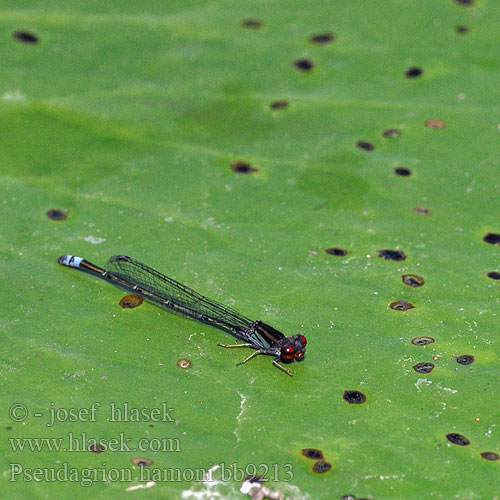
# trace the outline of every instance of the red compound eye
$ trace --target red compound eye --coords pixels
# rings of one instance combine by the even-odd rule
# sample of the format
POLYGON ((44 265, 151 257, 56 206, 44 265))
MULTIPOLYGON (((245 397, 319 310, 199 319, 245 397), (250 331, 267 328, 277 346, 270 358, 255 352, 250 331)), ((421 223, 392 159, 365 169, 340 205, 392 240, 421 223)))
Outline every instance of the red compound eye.
POLYGON ((299 335, 299 337, 304 346, 306 346, 307 342, 307 340, 305 336, 301 335, 299 335))
POLYGON ((294 348, 290 346, 286 347, 283 347, 281 350, 281 358, 284 360, 291 360, 294 358, 295 352, 294 348))

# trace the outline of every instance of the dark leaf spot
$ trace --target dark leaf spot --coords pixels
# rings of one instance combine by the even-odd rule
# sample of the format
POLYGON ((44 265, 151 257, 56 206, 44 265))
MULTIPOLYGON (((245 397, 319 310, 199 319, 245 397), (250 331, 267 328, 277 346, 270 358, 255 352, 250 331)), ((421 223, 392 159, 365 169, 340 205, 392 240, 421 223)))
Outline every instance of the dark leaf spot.
POLYGON ((153 464, 153 461, 151 459, 144 457, 135 457, 131 459, 132 464, 135 465, 142 467, 144 467, 149 466, 153 464))
POLYGON ((420 336, 422 337, 416 337, 411 340, 411 343, 417 346, 420 346, 427 345, 434 342, 435 341, 434 338, 425 336, 420 336))
POLYGON ((91 453, 96 453, 96 454, 104 452, 107 449, 100 443, 92 443, 89 447, 89 451, 93 452, 91 453))
POLYGON ((495 271, 491 271, 493 272, 488 272, 487 275, 490 278, 495 280, 499 280, 500 278, 500 273, 495 271))
POLYGON ((366 397, 362 392, 354 390, 345 390, 343 394, 343 399, 349 403, 352 404, 361 404, 365 402, 366 401, 366 397))
POLYGON ((455 31, 460 34, 466 34, 468 31, 468 27, 464 25, 458 25, 455 27, 455 31))
POLYGON ((378 251, 380 257, 386 260, 398 261, 402 261, 406 259, 406 255, 402 251, 396 250, 387 249, 383 249, 378 251))
POLYGON ((331 247, 333 248, 329 248, 325 249, 325 252, 330 255, 339 256, 343 256, 347 255, 347 251, 344 249, 336 247, 331 247))
POLYGON ((239 161, 235 161, 231 163, 231 167, 234 172, 242 174, 249 174, 253 172, 257 172, 258 170, 248 163, 247 162, 239 161))
POLYGON ((415 372, 419 373, 424 374, 430 373, 434 368, 436 366, 432 363, 428 362, 421 362, 416 364, 411 368, 413 368, 415 372))
POLYGON ((317 449, 302 449, 301 454, 302 452, 302 455, 308 458, 316 460, 321 459, 323 458, 323 454, 321 450, 317 449))
POLYGON ((498 454, 494 452, 484 452, 480 453, 481 457, 487 460, 493 461, 494 460, 499 460, 499 454, 498 454))
POLYGON ((405 300, 401 299, 402 300, 395 301, 391 303, 390 303, 389 307, 394 310, 401 311, 405 311, 414 308, 415 306, 405 300))
POLYGON ((395 129, 393 128, 391 129, 387 129, 383 131, 382 136, 388 138, 395 138, 400 136, 401 135, 401 131, 399 129, 395 129))
POLYGON ((312 60, 304 58, 305 59, 294 60, 293 64, 298 70, 303 71, 310 71, 314 66, 314 64, 312 60))
POLYGON ((431 213, 432 212, 428 209, 423 207, 416 207, 412 210, 416 213, 423 215, 430 215, 431 213))
POLYGON ((179 359, 176 364, 177 364, 178 367, 182 369, 188 369, 192 366, 192 362, 190 360, 186 359, 179 359))
POLYGON ((461 364, 462 365, 469 365, 473 363, 474 361, 474 357, 475 356, 471 355, 463 354, 465 355, 461 355, 456 358, 457 363, 461 364))
POLYGON ((462 435, 457 433, 450 433, 446 435, 446 438, 452 443, 456 445, 463 446, 469 445, 470 443, 469 439, 462 435))
POLYGON ((257 29, 261 28, 263 24, 260 20, 254 19, 246 19, 241 21, 241 26, 245 27, 246 28, 257 29))
POLYGON ((413 68, 409 68, 405 73, 408 78, 414 78, 419 77, 423 74, 423 70, 421 68, 417 67, 411 67, 413 68))
POLYGON ((247 481, 251 483, 262 483, 267 481, 267 479, 262 476, 253 474, 254 475, 246 475, 244 479, 243 478, 243 483, 247 481))
POLYGON ((500 243, 500 234, 496 233, 487 233, 483 238, 483 240, 487 243, 494 245, 499 245, 500 243))
POLYGON ((320 474, 322 474, 328 472, 331 468, 332 467, 330 463, 326 461, 322 460, 318 460, 313 466, 312 468, 313 472, 320 474))
POLYGON ((143 303, 143 298, 140 296, 134 294, 125 296, 120 300, 119 305, 123 308, 133 308, 137 307, 143 303))
POLYGON ((430 119, 425 122, 425 126, 428 128, 433 129, 441 129, 445 128, 446 125, 444 121, 435 119, 430 119))
POLYGON ((285 100, 277 100, 279 101, 275 101, 270 104, 270 108, 273 109, 277 110, 280 109, 284 109, 288 107, 289 106, 289 102, 285 100))
POLYGON ((465 6, 467 7, 472 5, 473 4, 473 0, 455 0, 456 3, 461 6, 465 6))
POLYGON ((394 173, 397 175, 402 176, 410 176, 411 174, 411 170, 407 168, 403 167, 398 167, 394 169, 394 173))
POLYGON ((365 141, 358 141, 357 143, 356 141, 356 146, 361 149, 367 151, 372 151, 376 148, 375 147, 372 143, 365 141))
POLYGON ((57 209, 51 209, 46 212, 46 216, 52 220, 57 221, 65 220, 67 217, 67 213, 61 210, 57 209))
POLYGON ((16 40, 27 44, 34 44, 38 42, 39 40, 38 36, 32 33, 25 31, 16 31, 12 33, 12 37, 16 40))
POLYGON ((310 37, 310 41, 317 44, 325 44, 331 42, 335 39, 334 35, 330 33, 326 33, 322 34, 317 34, 310 37))
POLYGON ((10 426, 6 426, 5 429, 6 430, 10 431, 11 429, 12 431, 13 427, 9 425, 10 426))
POLYGON ((424 279, 421 277, 417 275, 411 274, 405 274, 407 275, 402 275, 402 279, 403 283, 409 286, 414 287, 419 287, 424 285, 424 279))

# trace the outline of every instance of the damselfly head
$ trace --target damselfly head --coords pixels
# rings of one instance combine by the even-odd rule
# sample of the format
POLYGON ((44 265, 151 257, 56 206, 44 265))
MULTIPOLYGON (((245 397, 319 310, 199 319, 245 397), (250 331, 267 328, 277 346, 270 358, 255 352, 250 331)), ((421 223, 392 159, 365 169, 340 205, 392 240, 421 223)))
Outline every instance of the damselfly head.
POLYGON ((280 359, 282 362, 289 363, 293 361, 303 361, 305 353, 305 348, 307 341, 304 335, 294 335, 294 336, 286 337, 281 341, 280 354, 280 359))

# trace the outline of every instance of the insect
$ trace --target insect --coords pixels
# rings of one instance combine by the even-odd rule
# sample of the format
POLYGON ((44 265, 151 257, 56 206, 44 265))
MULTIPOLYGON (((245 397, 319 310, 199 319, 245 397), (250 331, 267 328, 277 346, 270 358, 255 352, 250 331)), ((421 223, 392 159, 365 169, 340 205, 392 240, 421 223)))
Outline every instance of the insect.
POLYGON ((168 309, 225 331, 244 343, 231 345, 217 344, 225 348, 249 347, 256 350, 237 365, 244 364, 259 354, 271 355, 273 364, 281 370, 291 376, 292 372, 279 363, 289 363, 303 360, 305 355, 306 339, 303 335, 286 336, 275 328, 259 320, 253 321, 233 310, 196 292, 192 289, 127 256, 120 255, 111 257, 108 261, 105 270, 80 257, 69 255, 63 255, 57 260, 60 264, 86 272, 104 279, 121 288, 139 295, 152 302, 168 309))

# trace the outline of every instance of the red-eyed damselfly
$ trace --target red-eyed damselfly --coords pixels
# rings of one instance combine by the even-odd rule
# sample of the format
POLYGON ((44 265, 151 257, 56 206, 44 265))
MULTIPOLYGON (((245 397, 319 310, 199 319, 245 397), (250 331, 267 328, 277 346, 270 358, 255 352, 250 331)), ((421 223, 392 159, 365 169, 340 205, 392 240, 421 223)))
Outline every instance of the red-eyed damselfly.
POLYGON ((272 363, 290 376, 291 372, 279 362, 286 363, 304 360, 306 339, 303 335, 286 336, 281 332, 261 321, 253 321, 233 310, 200 294, 188 287, 129 257, 120 255, 111 257, 108 261, 105 269, 99 267, 82 258, 71 255, 63 255, 57 260, 60 264, 80 270, 102 278, 123 289, 135 293, 156 304, 191 318, 225 331, 244 343, 235 345, 217 344, 225 348, 241 347, 249 347, 256 350, 239 364, 243 364, 259 354, 274 356, 272 363))

